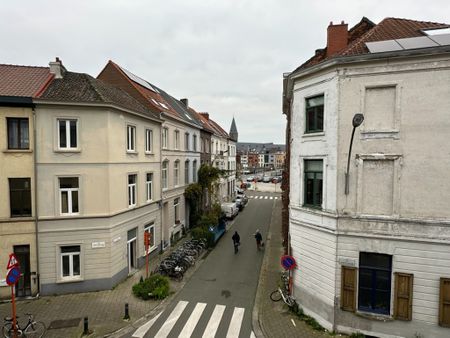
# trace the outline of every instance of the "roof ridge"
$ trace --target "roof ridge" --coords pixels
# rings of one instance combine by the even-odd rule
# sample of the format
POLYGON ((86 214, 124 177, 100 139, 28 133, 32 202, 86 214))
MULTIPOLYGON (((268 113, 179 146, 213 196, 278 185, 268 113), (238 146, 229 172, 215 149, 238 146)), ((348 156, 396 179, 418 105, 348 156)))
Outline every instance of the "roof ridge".
MULTIPOLYGON (((97 79, 86 73, 77 73, 79 74, 86 78, 91 88, 98 96, 104 103, 109 102, 107 98, 101 93, 95 85, 95 81, 101 81, 97 79)), ((103 81, 102 83, 104 83, 103 81)))
POLYGON ((380 25, 383 21, 388 20, 399 20, 411 22, 416 22, 426 24, 436 24, 446 26, 450 26, 449 24, 445 23, 429 21, 417 20, 405 18, 391 17, 386 17, 379 23, 380 25))
POLYGON ((0 66, 16 67, 25 68, 33 68, 46 69, 50 69, 50 67, 38 66, 24 65, 8 64, 0 64, 0 66))

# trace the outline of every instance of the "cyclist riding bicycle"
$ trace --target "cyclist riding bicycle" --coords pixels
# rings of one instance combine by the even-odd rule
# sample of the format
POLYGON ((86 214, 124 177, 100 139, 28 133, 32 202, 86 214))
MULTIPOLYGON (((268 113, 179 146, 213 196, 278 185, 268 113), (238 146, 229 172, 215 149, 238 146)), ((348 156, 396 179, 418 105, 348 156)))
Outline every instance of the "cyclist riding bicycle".
POLYGON ((240 244, 240 237, 237 231, 235 231, 234 235, 232 237, 235 253, 235 255, 238 251, 238 247, 240 244))

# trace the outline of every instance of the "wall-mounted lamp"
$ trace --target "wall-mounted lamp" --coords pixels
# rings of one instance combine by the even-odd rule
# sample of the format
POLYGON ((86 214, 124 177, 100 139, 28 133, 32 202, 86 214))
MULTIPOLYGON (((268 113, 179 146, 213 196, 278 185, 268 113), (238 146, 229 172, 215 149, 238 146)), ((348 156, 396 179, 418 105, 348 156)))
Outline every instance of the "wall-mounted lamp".
POLYGON ((358 113, 354 115, 352 122, 353 128, 350 142, 349 151, 348 157, 347 168, 345 175, 345 194, 348 195, 349 191, 349 168, 353 141, 355 130, 358 127, 363 123, 364 119, 364 118, 363 114, 359 113, 358 113))

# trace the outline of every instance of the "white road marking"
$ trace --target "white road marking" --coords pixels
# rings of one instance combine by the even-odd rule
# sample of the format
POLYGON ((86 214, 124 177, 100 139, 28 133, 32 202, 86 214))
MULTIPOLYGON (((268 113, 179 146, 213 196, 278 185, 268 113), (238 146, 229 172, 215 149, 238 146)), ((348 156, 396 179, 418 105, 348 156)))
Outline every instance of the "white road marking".
POLYGON ((254 333, 255 332, 251 331, 250 338, 256 338, 254 333))
POLYGON ((268 196, 265 196, 264 199, 268 199, 268 196))
POLYGON ((137 329, 132 336, 132 337, 137 338, 143 338, 148 331, 156 321, 158 319, 162 312, 159 313, 159 314, 154 317, 146 323, 137 329))
POLYGON ((263 196, 259 196, 259 199, 263 199, 265 197, 263 196))
POLYGON ((291 321, 294 326, 295 328, 296 326, 296 325, 293 319, 291 317, 291 321))
POLYGON ((155 336, 155 338, 163 338, 167 337, 174 326, 176 322, 184 310, 188 303, 187 301, 179 301, 177 305, 163 325, 155 336))
POLYGON ((274 197, 275 200, 279 199, 277 198, 279 197, 274 197))
POLYGON ((185 325, 180 334, 179 337, 185 338, 189 338, 192 334, 204 310, 207 304, 205 303, 197 303, 194 309, 185 325))
POLYGON ((273 198, 273 196, 270 196, 271 201, 273 198))
POLYGON ((239 333, 241 328, 242 320, 244 315, 245 309, 243 308, 239 308, 235 307, 234 310, 228 330, 226 338, 232 338, 239 337, 239 333))
POLYGON ((203 338, 214 338, 215 335, 226 307, 223 305, 216 305, 214 310, 211 316, 203 335, 203 338))

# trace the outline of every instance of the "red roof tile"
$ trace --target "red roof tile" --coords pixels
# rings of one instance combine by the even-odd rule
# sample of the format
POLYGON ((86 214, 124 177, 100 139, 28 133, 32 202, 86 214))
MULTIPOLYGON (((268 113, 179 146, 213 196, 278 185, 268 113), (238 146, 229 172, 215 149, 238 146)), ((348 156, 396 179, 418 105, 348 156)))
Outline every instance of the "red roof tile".
POLYGON ((313 66, 322 62, 336 57, 360 55, 370 53, 365 44, 367 42, 382 41, 396 39, 424 36, 421 30, 426 29, 441 28, 450 27, 448 24, 431 22, 419 21, 397 18, 386 18, 376 25, 368 19, 364 17, 361 21, 349 30, 349 39, 347 48, 336 54, 331 57, 327 57, 326 47, 322 49, 318 49, 315 55, 300 66, 296 70, 304 69, 313 66))
POLYGON ((50 72, 48 67, 36 67, 28 66, 8 65, 2 64, 0 67, 0 95, 5 96, 13 96, 34 97, 38 96, 53 77, 53 76, 50 72))

